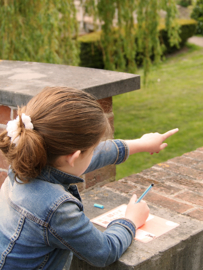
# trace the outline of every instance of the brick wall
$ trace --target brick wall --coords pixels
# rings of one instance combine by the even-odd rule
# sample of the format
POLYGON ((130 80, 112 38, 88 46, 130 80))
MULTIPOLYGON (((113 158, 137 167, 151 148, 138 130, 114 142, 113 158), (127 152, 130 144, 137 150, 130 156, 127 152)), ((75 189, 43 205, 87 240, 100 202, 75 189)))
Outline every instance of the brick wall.
MULTIPOLYGON (((96 170, 93 172, 83 175, 83 178, 87 180, 85 183, 80 183, 79 186, 79 190, 81 191, 97 184, 104 181, 111 181, 115 180, 115 176, 116 172, 115 169, 115 165, 111 165, 104 168, 96 170)), ((17 114, 17 108, 0 105, 0 132, 2 132, 6 127, 7 122, 16 118, 17 114)), ((112 128, 112 132, 114 129, 113 124, 114 118, 112 110, 112 97, 102 99, 97 101, 101 104, 103 108, 105 113, 106 113, 112 128)), ((8 164, 7 163, 5 158, 1 152, 0 150, 0 188, 2 184, 7 175, 8 164)), ((109 134, 109 138, 113 138, 113 133, 109 134)))
MULTIPOLYGON (((81 191, 82 191, 96 185, 100 183, 106 182, 113 181, 115 180, 116 170, 116 166, 114 165, 110 165, 105 167, 86 174, 82 176, 85 181, 84 183, 77 184, 80 192, 81 191)), ((114 117, 112 109, 112 97, 107 97, 109 98, 106 98, 98 100, 98 101, 104 110, 109 120, 112 130, 112 134, 110 134, 109 133, 108 138, 113 138, 114 128, 114 117)))
POLYGON ((104 187, 115 191, 129 197, 134 193, 139 197, 151 183, 155 184, 152 190, 147 195, 145 198, 146 201, 159 207, 163 207, 181 214, 203 221, 203 147, 178 157, 176 157, 167 161, 156 165, 139 173, 124 178, 118 181, 106 184, 104 187))

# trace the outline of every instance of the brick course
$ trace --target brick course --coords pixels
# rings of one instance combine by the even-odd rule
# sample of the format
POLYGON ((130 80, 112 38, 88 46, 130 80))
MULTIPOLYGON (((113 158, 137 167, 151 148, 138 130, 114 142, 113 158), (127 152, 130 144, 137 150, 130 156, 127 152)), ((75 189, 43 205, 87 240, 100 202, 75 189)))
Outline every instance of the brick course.
POLYGON ((8 124, 6 123, 10 120, 11 112, 11 108, 10 108, 7 106, 0 105, 0 124, 8 124))
POLYGON ((100 104, 103 109, 105 113, 109 113, 112 112, 112 97, 107 97, 109 98, 105 98, 103 99, 97 100, 99 104, 100 104))
POLYGON ((110 189, 129 197, 134 193, 139 197, 143 192, 151 183, 155 184, 152 190, 147 195, 144 200, 153 205, 164 208, 177 213, 185 215, 203 221, 203 146, 194 151, 185 154, 179 157, 176 157, 167 161, 156 165, 137 174, 132 175, 115 182, 105 185, 104 188, 110 189))
POLYGON ((196 209, 186 214, 189 215, 187 216, 194 218, 198 220, 203 221, 203 210, 201 209, 196 209))

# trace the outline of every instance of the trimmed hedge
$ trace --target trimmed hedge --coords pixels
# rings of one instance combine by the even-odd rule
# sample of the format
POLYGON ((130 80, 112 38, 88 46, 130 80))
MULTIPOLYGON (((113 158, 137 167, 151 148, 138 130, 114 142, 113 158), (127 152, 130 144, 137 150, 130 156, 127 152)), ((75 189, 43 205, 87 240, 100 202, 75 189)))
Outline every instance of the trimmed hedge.
MULTIPOLYGON (((97 68, 102 69, 104 68, 102 49, 100 42, 101 31, 97 31, 99 32, 95 32, 79 37, 80 47, 80 66, 85 67, 97 68)), ((178 50, 184 46, 188 38, 194 35, 195 34, 197 22, 196 21, 192 19, 188 20, 184 19, 179 19, 178 21, 180 25, 180 35, 181 41, 178 48, 175 46, 170 46, 169 40, 167 35, 167 31, 164 29, 164 25, 159 27, 160 37, 161 44, 164 44, 165 47, 164 54, 169 54, 178 50)), ((143 55, 142 57, 142 55, 138 53, 135 60, 138 66, 142 64, 143 55)))
POLYGON ((79 37, 80 47, 80 61, 79 65, 83 67, 87 67, 103 69, 104 67, 103 57, 101 44, 100 43, 100 38, 101 32, 95 32, 79 37))
POLYGON ((179 0, 177 4, 184 7, 188 7, 188 6, 192 5, 192 1, 190 0, 179 0))

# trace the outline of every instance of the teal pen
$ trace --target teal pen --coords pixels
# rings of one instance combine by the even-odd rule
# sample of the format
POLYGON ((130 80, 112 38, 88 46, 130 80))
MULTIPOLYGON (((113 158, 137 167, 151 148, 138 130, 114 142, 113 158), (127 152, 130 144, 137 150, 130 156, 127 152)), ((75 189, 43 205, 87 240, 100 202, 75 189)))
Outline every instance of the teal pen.
POLYGON ((155 184, 151 184, 140 197, 136 202, 137 203, 139 203, 143 198, 150 190, 154 185, 155 184))

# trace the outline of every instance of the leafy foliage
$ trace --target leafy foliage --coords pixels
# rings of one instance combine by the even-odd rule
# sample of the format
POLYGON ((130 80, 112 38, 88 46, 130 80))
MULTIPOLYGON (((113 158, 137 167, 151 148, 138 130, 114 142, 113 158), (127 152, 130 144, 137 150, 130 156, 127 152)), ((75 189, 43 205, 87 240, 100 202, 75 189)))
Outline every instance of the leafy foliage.
POLYGON ((78 64, 78 47, 77 40, 73 39, 73 35, 77 35, 78 30, 76 18, 75 14, 76 12, 73 0, 17 0, 0 0, 0 58, 10 60, 19 60, 30 61, 65 64, 78 64))
MULTIPOLYGON (((166 13, 165 25, 170 44, 177 47, 180 41, 179 36, 179 26, 175 19, 177 15, 176 0, 85 0, 81 0, 84 10, 94 18, 95 27, 98 20, 102 28, 100 44, 105 69, 134 72, 136 68, 135 58, 138 53, 143 56, 144 71, 145 79, 150 67, 152 55, 158 63, 163 52, 160 42, 159 35, 159 29, 160 11, 164 10, 166 13), (137 27, 134 26, 136 18, 137 22, 137 27)), ((79 49, 77 40, 78 28, 78 24, 76 18, 76 12, 73 0, 0 0, 0 59, 35 61, 54 63, 62 63, 74 65, 78 65, 78 59, 79 49)))
MULTIPOLYGON (((102 28, 100 45, 102 49, 105 66, 106 69, 126 70, 130 72, 134 72, 136 68, 136 65, 134 60, 137 53, 141 53, 144 57, 144 61, 145 79, 151 64, 151 56, 155 55, 155 61, 159 63, 162 52, 159 36, 159 32, 160 10, 166 10, 166 17, 165 24, 171 45, 178 45, 180 41, 179 36, 179 25, 175 19, 177 16, 176 0, 99 0, 97 5, 94 10, 96 10, 95 16, 99 18, 102 28), (135 17, 137 21, 137 27, 135 27, 135 17), (136 39, 139 42, 135 42, 136 39)), ((86 0, 86 5, 91 8, 93 0, 86 0)), ((93 10, 91 9, 92 14, 94 14, 93 10)))
MULTIPOLYGON (((81 36, 78 40, 80 44, 80 66, 97 68, 104 69, 104 63, 102 55, 101 38, 101 31, 97 31, 99 32, 95 32, 85 35, 81 36)), ((168 54, 176 51, 184 46, 188 38, 194 35, 196 30, 196 21, 191 19, 190 20, 182 19, 178 19, 177 21, 179 25, 180 34, 179 35, 180 39, 179 48, 175 45, 171 44, 168 35, 167 31, 164 24, 160 24, 158 28, 159 34, 159 40, 161 48, 161 52, 164 54, 168 54)), ((137 65, 138 66, 143 65, 143 60, 144 58, 143 51, 137 51, 134 59, 137 65)), ((115 37, 113 44, 115 57, 119 55, 119 48, 116 47, 117 41, 115 37)), ((139 47, 138 46, 138 41, 136 38, 135 43, 135 48, 139 47)), ((154 53, 150 57, 150 61, 155 59, 154 53)), ((125 70, 127 63, 125 60, 124 67, 120 70, 125 70)), ((123 52, 124 60, 125 58, 125 52, 123 52)), ((138 26, 134 25, 135 29, 138 26)))
POLYGON ((197 29, 196 33, 199 34, 203 35, 203 1, 201 0, 197 0, 196 3, 196 4, 192 12, 191 17, 196 20, 197 20, 198 24, 197 27, 197 29))

